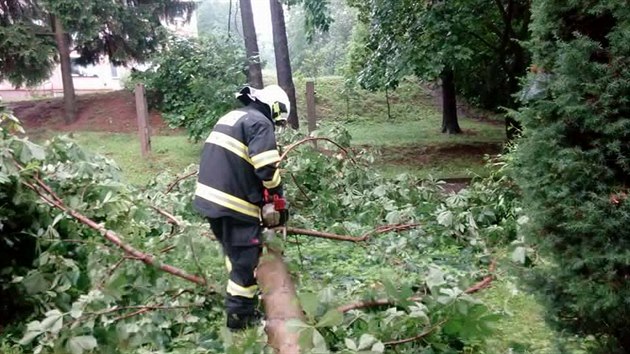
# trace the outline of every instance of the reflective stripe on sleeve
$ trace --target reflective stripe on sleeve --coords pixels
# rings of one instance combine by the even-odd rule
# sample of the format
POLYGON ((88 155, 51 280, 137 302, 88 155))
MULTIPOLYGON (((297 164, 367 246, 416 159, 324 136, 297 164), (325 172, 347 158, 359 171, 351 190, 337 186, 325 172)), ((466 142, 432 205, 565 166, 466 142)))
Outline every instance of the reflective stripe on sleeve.
POLYGON ((258 285, 253 285, 248 287, 244 287, 237 284, 231 280, 228 280, 227 287, 227 293, 233 296, 239 296, 249 298, 254 298, 258 289, 258 285))
POLYGON ((247 161, 248 163, 252 164, 252 162, 248 155, 248 149, 246 145, 234 138, 226 134, 218 132, 213 131, 209 136, 206 141, 206 143, 214 144, 224 148, 228 150, 247 161))
POLYGON ((238 120, 246 115, 246 113, 241 111, 232 111, 227 114, 219 119, 216 124, 220 125, 233 126, 238 120))
POLYGON ((258 219, 260 218, 260 208, 257 206, 246 201, 208 186, 198 182, 195 193, 198 196, 204 199, 235 211, 252 217, 258 219))
POLYGON ((258 169, 267 165, 273 164, 280 161, 280 156, 278 151, 274 149, 275 150, 269 150, 253 156, 251 156, 251 160, 253 164, 255 169, 258 169))
POLYGON ((280 172, 279 174, 279 169, 276 169, 276 170, 271 181, 263 181, 263 186, 268 189, 272 189, 277 187, 280 185, 281 181, 280 172))

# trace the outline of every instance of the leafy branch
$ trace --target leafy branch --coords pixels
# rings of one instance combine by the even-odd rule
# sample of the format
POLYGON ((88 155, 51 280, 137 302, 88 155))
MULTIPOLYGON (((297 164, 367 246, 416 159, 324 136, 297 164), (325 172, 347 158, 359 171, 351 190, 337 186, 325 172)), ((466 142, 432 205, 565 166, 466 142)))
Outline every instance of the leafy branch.
POLYGON ((353 242, 357 243, 367 241, 369 237, 375 234, 380 234, 393 231, 401 231, 411 229, 421 225, 413 222, 412 224, 406 224, 384 225, 366 233, 359 237, 355 237, 347 235, 343 235, 325 232, 304 229, 292 227, 287 227, 286 230, 288 234, 304 235, 333 240, 353 242))
POLYGON ((336 146, 343 151, 346 156, 355 164, 357 163, 348 152, 348 150, 338 143, 329 138, 321 137, 307 137, 289 145, 286 148, 280 157, 280 159, 277 164, 279 166, 281 162, 285 160, 289 152, 301 145, 311 141, 326 141, 336 146))
MULTIPOLYGON (((378 299, 374 300, 360 301, 344 305, 337 307, 337 311, 342 313, 346 313, 350 311, 355 310, 374 307, 387 306, 396 305, 397 301, 390 299, 378 299)), ((415 302, 421 301, 423 297, 412 297, 406 300, 408 301, 415 302)))
POLYGON ((413 342, 419 340, 425 337, 430 334, 437 329, 442 325, 448 321, 448 319, 443 319, 433 326, 425 330, 419 334, 415 336, 403 339, 398 340, 394 340, 386 342, 383 342, 383 345, 388 346, 392 346, 413 342))
POLYGON ((177 177, 174 181, 170 183, 165 191, 166 194, 170 193, 180 182, 184 180, 197 175, 198 173, 198 169, 184 175, 177 177))
MULTIPOLYGON (((148 265, 154 266, 168 273, 197 284, 202 285, 207 285, 206 281, 198 276, 190 274, 183 270, 173 266, 162 263, 156 260, 154 256, 140 251, 123 242, 120 236, 116 233, 108 229, 75 210, 68 208, 57 194, 44 182, 38 176, 33 176, 34 184, 24 181, 22 183, 39 195, 40 198, 48 204, 66 213, 85 225, 99 232, 109 241, 113 243, 121 249, 127 254, 148 265)), ((25 171, 24 167, 16 162, 20 171, 25 171)))
POLYGON ((489 275, 485 277, 480 281, 465 290, 464 293, 469 294, 475 293, 490 286, 491 282, 493 281, 494 277, 493 273, 495 272, 496 268, 496 260, 492 260, 490 265, 488 269, 489 275))

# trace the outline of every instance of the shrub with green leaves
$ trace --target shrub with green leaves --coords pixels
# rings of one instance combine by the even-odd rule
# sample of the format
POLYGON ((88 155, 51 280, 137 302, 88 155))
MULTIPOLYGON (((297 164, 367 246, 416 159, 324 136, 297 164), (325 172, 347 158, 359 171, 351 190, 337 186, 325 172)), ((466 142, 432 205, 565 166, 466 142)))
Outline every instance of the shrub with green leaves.
POLYGON ((234 95, 246 81, 246 61, 240 45, 231 39, 209 36, 199 38, 177 38, 170 41, 163 52, 153 59, 153 64, 147 71, 134 73, 131 82, 144 82, 147 89, 150 105, 162 110, 164 119, 173 127, 181 127, 187 129, 191 139, 197 141, 205 137, 213 127, 216 120, 236 105, 234 95))
POLYGON ((578 334, 592 334, 618 349, 606 348, 606 352, 630 352, 630 327, 627 322, 630 315, 630 201, 625 198, 630 180, 630 12, 626 3, 616 1, 537 1, 533 3, 533 40, 530 44, 536 64, 521 95, 528 105, 517 114, 524 124, 524 134, 516 153, 516 179, 523 192, 523 204, 529 217, 526 236, 550 261, 535 265, 531 284, 546 305, 549 319, 562 328, 578 334))

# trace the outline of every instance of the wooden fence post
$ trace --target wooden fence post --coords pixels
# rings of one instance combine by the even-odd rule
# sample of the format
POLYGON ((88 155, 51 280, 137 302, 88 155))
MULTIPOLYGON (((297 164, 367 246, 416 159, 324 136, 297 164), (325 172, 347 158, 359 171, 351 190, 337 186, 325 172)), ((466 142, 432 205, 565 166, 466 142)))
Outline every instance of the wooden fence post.
POLYGON ((308 80, 306 83, 306 100, 307 108, 308 128, 309 134, 317 129, 316 122, 316 116, 315 93, 315 88, 314 81, 308 80))
POLYGON ((135 91, 136 108, 137 114, 138 127, 141 149, 142 156, 145 157, 149 155, 151 150, 150 131, 150 122, 145 92, 145 88, 143 84, 139 83, 140 84, 136 84, 135 91))

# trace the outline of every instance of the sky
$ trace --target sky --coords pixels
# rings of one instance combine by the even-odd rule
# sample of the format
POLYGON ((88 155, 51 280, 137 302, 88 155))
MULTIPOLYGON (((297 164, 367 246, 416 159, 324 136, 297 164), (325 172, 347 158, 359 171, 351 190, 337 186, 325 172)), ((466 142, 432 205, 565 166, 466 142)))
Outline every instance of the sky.
MULTIPOLYGON (((271 17, 269 5, 269 0, 251 0, 252 10, 254 14, 254 20, 257 33, 259 37, 259 41, 272 41, 272 30, 271 17)), ((233 5, 234 6, 238 6, 239 0, 231 0, 233 5)), ((224 2, 228 4, 230 0, 218 0, 224 2)))
POLYGON ((259 34, 267 39, 272 40, 272 29, 270 9, 268 0, 251 0, 254 17, 255 26, 259 34))

